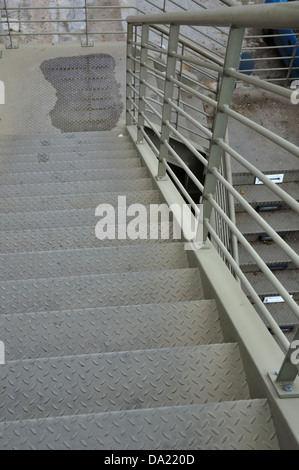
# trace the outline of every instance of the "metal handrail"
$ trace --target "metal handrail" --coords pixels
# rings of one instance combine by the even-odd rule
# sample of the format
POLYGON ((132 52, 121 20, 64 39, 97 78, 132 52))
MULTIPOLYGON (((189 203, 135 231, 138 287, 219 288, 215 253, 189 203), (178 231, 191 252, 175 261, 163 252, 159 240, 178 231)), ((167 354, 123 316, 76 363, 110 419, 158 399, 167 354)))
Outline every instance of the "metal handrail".
POLYGON ((227 9, 214 9, 202 11, 191 11, 184 13, 168 13, 153 15, 131 16, 127 18, 128 24, 143 25, 160 25, 160 24, 196 26, 212 26, 231 27, 246 28, 253 27, 258 28, 281 29, 299 28, 299 14, 298 16, 299 6, 294 2, 283 3, 256 5, 237 6, 227 9))
MULTIPOLYGON (((143 141, 144 131, 142 127, 145 122, 152 128, 160 143, 155 145, 155 154, 159 161, 157 169, 157 178, 163 180, 169 174, 188 202, 192 199, 169 164, 168 156, 171 155, 186 172, 203 196, 204 226, 204 238, 209 233, 238 279, 270 326, 284 350, 288 352, 290 343, 240 268, 237 260, 238 254, 233 255, 232 246, 228 246, 227 233, 222 234, 213 226, 211 215, 213 210, 230 231, 236 251, 237 241, 245 248, 260 270, 275 288, 295 317, 299 318, 299 307, 297 303, 236 226, 234 218, 221 205, 221 199, 226 190, 228 206, 232 208, 232 199, 236 201, 288 256, 295 266, 299 268, 299 256, 259 214, 233 186, 231 177, 221 170, 223 164, 231 157, 257 177, 295 212, 299 214, 299 204, 295 199, 266 177, 261 171, 248 161, 230 145, 227 136, 227 127, 228 117, 237 121, 243 126, 254 131, 291 155, 299 158, 299 147, 231 108, 236 81, 241 81, 284 99, 291 99, 292 91, 256 77, 242 74, 238 69, 245 27, 282 28, 299 28, 299 5, 294 2, 287 4, 273 4, 235 7, 228 9, 217 9, 183 13, 168 13, 128 18, 128 59, 132 61, 139 47, 142 52, 142 58, 136 57, 137 71, 127 70, 127 82, 131 95, 127 103, 134 103, 134 111, 127 110, 127 124, 136 123, 138 128, 139 143, 143 141), (215 59, 199 46, 179 34, 180 25, 213 26, 230 27, 225 59, 215 59), (156 71, 148 62, 155 47, 144 42, 142 37, 133 40, 133 29, 139 27, 161 32, 168 40, 168 50, 159 49, 165 61, 165 72, 156 71), (194 89, 195 81, 190 79, 190 84, 185 82, 182 73, 182 63, 198 67, 198 70, 211 70, 215 75, 218 91, 215 99, 208 96, 205 89, 194 89), (212 131, 200 122, 182 106, 182 100, 174 97, 175 89, 178 96, 184 91, 215 111, 212 131), (188 148, 203 166, 206 172, 204 182, 200 181, 169 142, 170 136, 174 136, 188 148), (210 143, 206 157, 190 140, 184 132, 187 127, 179 124, 179 115, 185 119, 199 132, 203 132, 210 143), (150 76, 164 80, 164 91, 155 87, 146 79, 150 76), (156 94, 157 99, 151 96, 151 105, 146 95, 146 89, 156 94), (216 193, 217 184, 221 187, 222 194, 218 202, 216 193), (142 102, 141 118, 135 120, 134 113, 139 113, 139 107, 142 102), (152 125, 149 114, 158 119, 159 124, 152 125), (185 48, 192 52, 192 57, 182 52, 185 48), (181 63, 179 68, 181 73, 177 74, 176 61, 181 63), (134 76, 135 86, 131 86, 130 79, 134 76), (157 111, 154 104, 159 104, 162 111, 157 111), (177 117, 173 123, 172 113, 176 113, 177 117), (140 66, 140 74, 138 70, 138 62, 140 66)), ((192 206, 196 213, 196 204, 193 200, 192 206)), ((294 381, 296 377, 290 377, 290 381, 294 381)), ((191 111, 197 109, 193 104, 191 111)), ((281 371, 280 377, 286 375, 281 371)))

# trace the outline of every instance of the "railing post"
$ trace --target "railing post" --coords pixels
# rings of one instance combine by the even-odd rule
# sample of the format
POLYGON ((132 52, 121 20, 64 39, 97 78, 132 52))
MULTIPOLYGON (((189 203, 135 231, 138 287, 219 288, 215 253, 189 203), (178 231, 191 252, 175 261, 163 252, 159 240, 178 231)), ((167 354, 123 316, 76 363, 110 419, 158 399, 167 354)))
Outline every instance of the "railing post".
POLYGON ((88 21, 88 13, 87 0, 85 0, 84 6, 85 16, 85 40, 84 38, 81 42, 81 46, 84 47, 92 47, 94 46, 93 42, 89 40, 88 21))
POLYGON ((164 143, 169 141, 170 131, 166 123, 171 120, 172 106, 168 103, 168 99, 173 99, 174 83, 168 79, 174 77, 176 72, 176 58, 172 56, 172 53, 177 53, 179 38, 180 25, 171 25, 170 27, 167 60, 165 81, 164 94, 164 101, 162 113, 161 136, 161 140, 159 156, 159 162, 157 179, 165 179, 166 175, 166 169, 163 163, 163 159, 167 158, 168 154, 168 150, 166 144, 164 143))
POLYGON ((299 328, 298 326, 292 342, 286 355, 280 370, 275 373, 277 374, 269 374, 273 384, 280 398, 299 398, 299 381, 298 377, 299 367, 299 328))
POLYGON ((132 96, 132 90, 130 87, 132 77, 131 73, 133 69, 134 62, 132 58, 134 49, 133 44, 134 32, 134 28, 133 24, 128 24, 127 31, 127 53, 126 76, 126 125, 128 126, 132 125, 132 115, 131 117, 132 104, 129 98, 135 98, 135 92, 132 96))
POLYGON ((295 380, 298 374, 299 349, 297 354, 298 358, 296 358, 297 366, 293 359, 293 355, 295 356, 294 346, 297 349, 299 345, 299 328, 298 326, 294 337, 280 370, 277 376, 277 383, 283 383, 292 384, 295 380))
POLYGON ((140 74, 139 91, 138 114, 138 122, 137 139, 138 143, 143 143, 144 139, 142 130, 144 127, 144 114, 146 106, 145 107, 146 85, 146 81, 147 73, 146 64, 148 56, 148 51, 149 29, 149 25, 142 25, 141 43, 140 64, 140 74))
MULTIPOLYGON (((211 203, 207 200, 207 196, 215 194, 217 181, 216 177, 209 172, 209 168, 220 168, 223 151, 217 144, 217 139, 225 139, 227 130, 228 116, 224 113, 221 110, 224 105, 229 106, 231 103, 236 81, 234 78, 227 75, 226 70, 231 68, 238 70, 241 52, 245 29, 232 27, 229 35, 224 66, 224 71, 218 97, 218 104, 215 115, 213 126, 213 133, 210 146, 207 171, 205 179, 203 198, 203 218, 210 220, 212 209, 211 203)), ((204 227, 203 239, 206 240, 208 233, 208 229, 204 227)))
POLYGON ((13 42, 11 32, 11 28, 10 24, 8 11, 7 7, 7 3, 6 0, 4 0, 4 6, 6 17, 8 30, 9 38, 9 44, 7 44, 5 45, 6 49, 16 49, 18 48, 18 44, 13 44, 13 42))

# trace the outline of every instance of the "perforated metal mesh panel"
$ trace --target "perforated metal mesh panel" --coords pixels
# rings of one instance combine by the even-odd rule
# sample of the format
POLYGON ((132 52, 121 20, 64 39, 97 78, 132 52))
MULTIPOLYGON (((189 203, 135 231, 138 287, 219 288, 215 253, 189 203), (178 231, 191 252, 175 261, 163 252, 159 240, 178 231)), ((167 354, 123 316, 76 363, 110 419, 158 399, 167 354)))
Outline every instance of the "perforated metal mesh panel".
POLYGON ((119 87, 115 77, 115 69, 116 63, 113 57, 107 54, 94 54, 82 56, 63 57, 46 60, 41 64, 41 69, 45 77, 55 88, 57 92, 57 101, 50 115, 53 126, 65 132, 100 131, 112 130, 117 124, 123 109, 119 87))

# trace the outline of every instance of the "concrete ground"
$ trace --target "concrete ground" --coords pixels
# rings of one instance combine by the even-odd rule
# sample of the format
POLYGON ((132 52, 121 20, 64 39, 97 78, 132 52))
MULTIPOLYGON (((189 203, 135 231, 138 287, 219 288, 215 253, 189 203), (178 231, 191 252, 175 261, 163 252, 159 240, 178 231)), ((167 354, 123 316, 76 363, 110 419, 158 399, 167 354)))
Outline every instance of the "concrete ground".
POLYGON ((114 77, 119 86, 119 92, 121 96, 123 110, 119 120, 119 125, 124 124, 125 75, 126 46, 124 42, 120 43, 110 43, 103 42, 95 43, 94 47, 81 47, 80 42, 72 43, 68 42, 53 45, 49 44, 23 44, 17 49, 11 50, 1 46, 2 56, 0 63, 0 79, 5 83, 5 105, 0 106, 0 134, 7 134, 61 133, 61 130, 53 126, 50 113, 53 109, 57 100, 57 93, 55 88, 45 77, 40 67, 45 60, 61 57, 70 57, 94 54, 107 54, 113 57, 115 61, 114 77))

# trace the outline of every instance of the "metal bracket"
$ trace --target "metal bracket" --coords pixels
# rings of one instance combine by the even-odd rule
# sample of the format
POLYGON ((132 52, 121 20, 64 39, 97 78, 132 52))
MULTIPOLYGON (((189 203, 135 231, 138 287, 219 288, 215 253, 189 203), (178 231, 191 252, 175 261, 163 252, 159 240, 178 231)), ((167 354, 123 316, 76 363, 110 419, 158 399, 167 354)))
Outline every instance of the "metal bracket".
POLYGON ((94 47, 94 43, 93 42, 89 40, 87 41, 86 39, 82 39, 81 42, 81 47, 94 47))
POLYGON ((10 44, 11 43, 6 43, 5 46, 6 49, 17 49, 19 48, 19 44, 18 43, 14 43, 10 44))
POLYGON ((161 181, 165 182, 163 181, 168 181, 168 177, 164 176, 156 176, 156 181, 162 182, 161 181))
POLYGON ((283 399, 290 398, 299 398, 299 377, 297 377, 293 383, 282 382, 278 382, 277 379, 277 375, 274 371, 274 373, 270 373, 268 374, 271 381, 279 397, 283 399))

